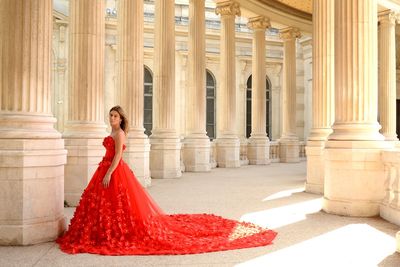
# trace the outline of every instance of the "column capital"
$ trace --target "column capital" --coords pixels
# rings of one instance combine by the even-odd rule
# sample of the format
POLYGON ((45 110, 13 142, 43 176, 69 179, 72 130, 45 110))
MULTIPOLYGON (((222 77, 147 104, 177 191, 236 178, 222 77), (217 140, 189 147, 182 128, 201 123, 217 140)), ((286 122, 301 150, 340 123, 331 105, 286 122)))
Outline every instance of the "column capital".
POLYGON ((250 29, 255 30, 265 30, 271 26, 270 21, 270 19, 263 16, 259 16, 255 17, 249 18, 247 25, 250 29))
POLYGON ((217 15, 226 16, 240 16, 241 12, 240 11, 240 6, 237 2, 230 0, 226 1, 220 1, 216 3, 216 7, 215 12, 217 15))
POLYGON ((399 14, 391 10, 385 10, 378 13, 378 20, 381 24, 382 23, 388 24, 395 25, 397 21, 398 24, 400 22, 400 18, 399 14))
POLYGON ((281 39, 284 39, 282 40, 287 41, 301 37, 301 34, 298 28, 294 27, 286 27, 288 28, 281 29, 279 34, 281 39))

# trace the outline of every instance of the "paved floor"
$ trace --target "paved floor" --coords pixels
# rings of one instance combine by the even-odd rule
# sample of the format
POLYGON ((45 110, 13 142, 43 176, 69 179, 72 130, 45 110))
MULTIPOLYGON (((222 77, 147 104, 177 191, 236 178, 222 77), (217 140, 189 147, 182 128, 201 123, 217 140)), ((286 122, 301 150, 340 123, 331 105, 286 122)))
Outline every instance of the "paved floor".
MULTIPOLYGON (((361 267, 368 266, 400 267, 400 254, 395 252, 395 234, 400 228, 379 218, 351 218, 326 214, 321 211, 322 196, 304 193, 305 172, 306 166, 303 162, 296 164, 286 164, 276 163, 266 166, 247 166, 237 169, 213 169, 211 173, 185 173, 180 179, 154 180, 149 192, 167 213, 212 213, 231 218, 251 221, 276 230, 278 235, 273 245, 263 247, 193 255, 173 256, 103 256, 87 254, 69 255, 60 251, 55 243, 51 242, 38 245, 22 247, 0 247, 0 266, 171 266, 289 266, 341 266, 361 267)), ((70 208, 65 210, 67 218, 71 217, 74 210, 70 208)))

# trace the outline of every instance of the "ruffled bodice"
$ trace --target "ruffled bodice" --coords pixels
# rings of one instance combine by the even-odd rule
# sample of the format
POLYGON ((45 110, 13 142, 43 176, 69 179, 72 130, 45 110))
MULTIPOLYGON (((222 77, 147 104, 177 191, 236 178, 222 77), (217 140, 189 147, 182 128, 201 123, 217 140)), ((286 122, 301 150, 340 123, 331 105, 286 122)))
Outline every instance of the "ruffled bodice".
MULTIPOLYGON (((111 164, 113 160, 115 153, 115 148, 114 139, 110 136, 106 136, 103 141, 103 145, 106 149, 106 151, 105 155, 102 160, 99 164, 100 166, 109 167, 111 164)), ((126 146, 124 143, 123 145, 123 150, 127 149, 126 148, 126 146)))
POLYGON ((109 187, 104 188, 101 182, 112 161, 115 153, 115 146, 113 138, 109 136, 104 139, 103 144, 106 149, 106 153, 99 165, 86 189, 85 189, 66 233, 56 241, 62 250, 68 253, 92 253, 110 255, 139 255, 186 254, 225 250, 259 246, 270 244, 277 234, 273 231, 263 228, 253 224, 224 218, 211 214, 176 214, 168 215, 164 213, 139 183, 128 165, 122 159, 112 174, 109 187))

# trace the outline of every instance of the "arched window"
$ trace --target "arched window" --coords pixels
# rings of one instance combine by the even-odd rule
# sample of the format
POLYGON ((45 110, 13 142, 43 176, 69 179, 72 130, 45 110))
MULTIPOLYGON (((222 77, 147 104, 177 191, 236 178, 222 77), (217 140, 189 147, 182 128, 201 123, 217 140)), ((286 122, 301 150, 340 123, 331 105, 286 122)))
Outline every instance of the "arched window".
POLYGON ((151 72, 145 65, 144 68, 144 122, 145 134, 149 136, 151 134, 152 126, 152 111, 153 85, 153 77, 151 72))
POLYGON ((213 75, 210 71, 206 70, 206 129, 208 137, 212 140, 215 139, 216 134, 215 130, 216 130, 215 116, 216 98, 216 84, 215 79, 213 75))
MULTIPOLYGON (((251 134, 251 104, 252 90, 251 92, 252 86, 252 76, 251 74, 247 81, 246 102, 246 137, 249 138, 251 134)), ((271 110, 270 99, 270 90, 271 86, 268 77, 266 77, 266 131, 269 137, 271 136, 271 127, 270 122, 271 110)))

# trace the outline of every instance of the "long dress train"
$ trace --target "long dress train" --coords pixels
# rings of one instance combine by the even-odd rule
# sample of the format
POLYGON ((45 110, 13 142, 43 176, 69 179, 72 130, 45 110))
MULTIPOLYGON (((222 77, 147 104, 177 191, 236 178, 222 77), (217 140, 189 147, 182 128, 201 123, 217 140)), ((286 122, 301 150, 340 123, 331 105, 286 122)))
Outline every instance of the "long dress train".
POLYGON ((112 175, 109 187, 105 189, 102 184, 103 178, 111 164, 115 153, 114 140, 109 136, 104 139, 103 144, 106 149, 106 153, 99 165, 90 182, 82 195, 68 229, 61 237, 56 240, 63 252, 70 253, 92 253, 108 255, 150 255, 173 254, 189 254, 269 245, 276 236, 276 232, 258 226, 251 223, 227 219, 211 214, 165 214, 142 187, 127 164, 122 159, 112 175))

